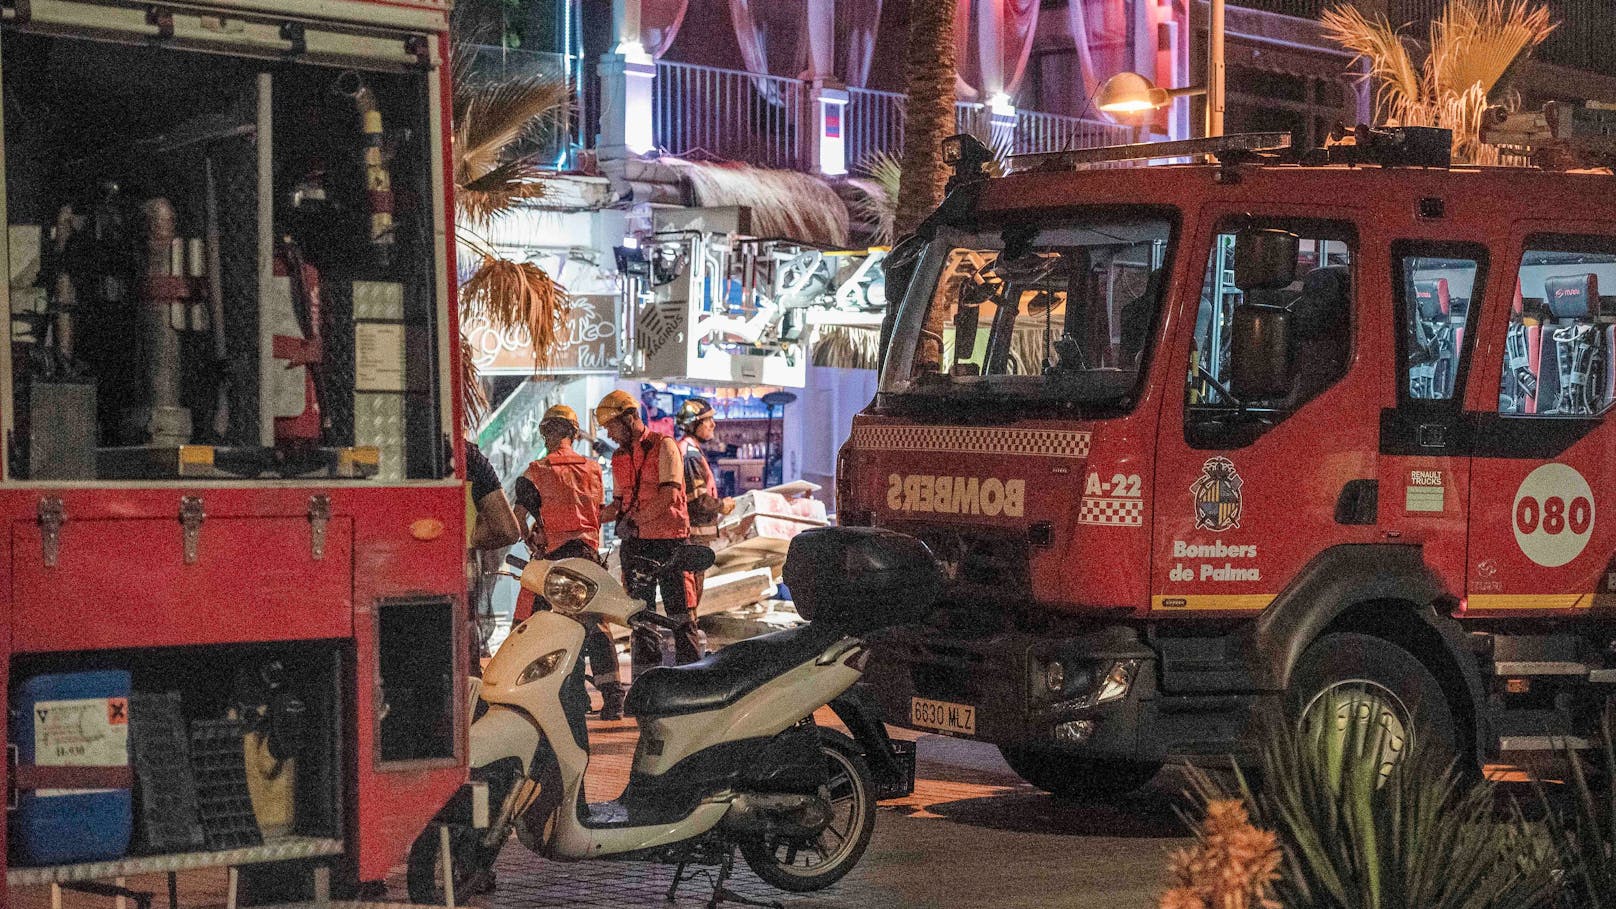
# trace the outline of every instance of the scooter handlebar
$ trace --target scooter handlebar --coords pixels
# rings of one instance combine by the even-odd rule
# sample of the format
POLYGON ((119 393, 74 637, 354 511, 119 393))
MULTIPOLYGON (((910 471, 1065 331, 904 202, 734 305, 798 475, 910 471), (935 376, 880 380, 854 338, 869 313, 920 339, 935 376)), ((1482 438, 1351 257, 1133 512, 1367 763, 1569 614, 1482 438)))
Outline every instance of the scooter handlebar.
POLYGON ((646 609, 632 616, 631 622, 643 622, 672 631, 676 631, 682 628, 685 623, 661 614, 650 609, 646 609))
POLYGON ((528 564, 528 561, 514 555, 506 555, 506 562, 509 566, 513 567, 519 571, 524 571, 528 564))

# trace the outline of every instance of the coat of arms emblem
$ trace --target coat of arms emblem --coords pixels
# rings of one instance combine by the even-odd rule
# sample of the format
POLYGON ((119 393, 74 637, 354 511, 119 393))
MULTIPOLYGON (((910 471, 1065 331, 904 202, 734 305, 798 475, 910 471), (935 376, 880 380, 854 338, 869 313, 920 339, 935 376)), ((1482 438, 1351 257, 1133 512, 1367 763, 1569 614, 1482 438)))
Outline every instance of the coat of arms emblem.
POLYGON ((1190 489, 1195 505, 1195 525, 1197 529, 1220 531, 1238 528, 1242 510, 1241 490, 1243 482, 1232 462, 1227 458, 1219 456, 1208 459, 1203 466, 1203 474, 1192 485, 1190 489))

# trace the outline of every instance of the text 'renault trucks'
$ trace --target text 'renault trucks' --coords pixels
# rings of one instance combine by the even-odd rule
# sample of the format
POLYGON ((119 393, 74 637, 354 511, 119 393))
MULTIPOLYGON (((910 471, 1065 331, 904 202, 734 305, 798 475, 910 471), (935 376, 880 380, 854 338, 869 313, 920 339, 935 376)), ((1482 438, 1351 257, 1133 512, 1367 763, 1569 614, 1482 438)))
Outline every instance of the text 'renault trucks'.
MULTIPOLYGON (((907 531, 927 541, 952 581, 944 604, 924 626, 890 636, 870 671, 891 721, 997 743, 1016 772, 1043 789, 1076 795, 1135 788, 1171 756, 1251 754, 1265 721, 1370 703, 1396 741, 1421 736, 1471 762, 1589 742, 1616 678, 1616 462, 1616 274, 1616 211, 1609 174, 1522 167, 1450 167, 1446 132, 1359 129, 1355 142, 1299 154, 1278 134, 1012 158, 1003 178, 982 177, 979 149, 956 139, 951 197, 892 259, 893 306, 877 397, 857 419, 840 461, 841 519, 907 531)), ((1560 108, 1491 125, 1528 161, 1598 156, 1610 111, 1560 108)))
POLYGON ((3 111, 6 343, 1 345, 0 648, 9 711, 8 832, 0 832, 8 887, 73 886, 208 864, 243 869, 239 895, 287 900, 312 887, 381 880, 466 776, 465 497, 456 428, 447 2, 440 0, 211 0, 173 5, 101 0, 0 1, 0 95, 3 111))

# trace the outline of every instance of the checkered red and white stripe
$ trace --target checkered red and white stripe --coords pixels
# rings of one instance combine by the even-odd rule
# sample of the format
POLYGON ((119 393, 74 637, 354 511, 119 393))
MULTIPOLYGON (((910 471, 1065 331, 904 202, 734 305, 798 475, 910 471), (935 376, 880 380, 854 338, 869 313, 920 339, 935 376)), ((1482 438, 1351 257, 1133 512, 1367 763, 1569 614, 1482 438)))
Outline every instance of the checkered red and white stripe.
POLYGON ((1089 455, 1090 433, 1085 431, 1015 429, 974 427, 862 426, 855 429, 852 439, 856 448, 866 450, 916 451, 1047 457, 1084 460, 1089 455))
POLYGON ((1081 500, 1078 524, 1104 526, 1139 527, 1143 525, 1144 500, 1135 498, 1113 498, 1085 497, 1081 500))

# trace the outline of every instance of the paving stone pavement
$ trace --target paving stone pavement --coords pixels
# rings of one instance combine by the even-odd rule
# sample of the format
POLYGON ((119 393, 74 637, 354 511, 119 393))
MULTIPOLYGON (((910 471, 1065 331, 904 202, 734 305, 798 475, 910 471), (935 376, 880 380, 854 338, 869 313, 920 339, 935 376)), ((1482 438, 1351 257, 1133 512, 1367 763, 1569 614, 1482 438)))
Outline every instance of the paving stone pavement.
MULTIPOLYGON (((1183 828, 1173 810, 1173 795, 1183 789, 1182 778, 1168 770, 1142 795, 1110 808, 1067 805, 1023 783, 1011 773, 991 746, 943 737, 897 733, 919 741, 919 781, 911 798, 882 803, 872 844, 857 867, 840 883, 818 894, 787 895, 759 881, 738 858, 731 889, 754 899, 777 900, 792 909, 851 909, 855 907, 1002 907, 1006 909, 1151 907, 1161 890, 1169 852, 1183 843, 1183 828)), ((543 909, 580 906, 686 909, 705 905, 711 885, 701 876, 683 886, 675 902, 663 901, 674 871, 670 866, 608 862, 556 863, 534 856, 513 839, 499 857, 496 890, 468 901, 476 909, 543 909)), ((616 798, 626 783, 637 732, 632 720, 609 723, 590 720, 592 762, 586 788, 591 801, 616 798)), ((186 909, 223 906, 226 888, 223 870, 182 874, 180 905, 186 909)), ((48 909, 48 888, 20 888, 9 895, 13 909, 48 909)), ((64 893, 63 909, 111 909, 110 899, 64 893)), ((389 877, 387 900, 407 900, 402 867, 389 877)), ((162 879, 129 881, 136 888, 163 893, 162 879)), ((835 723, 826 710, 820 722, 835 723)))
MULTIPOLYGON (((750 898, 779 901, 786 906, 831 909, 874 906, 921 907, 1148 907, 1162 890, 1168 853, 1182 843, 1183 828, 1173 811, 1172 793, 1182 790, 1182 781, 1169 770, 1148 792, 1117 806, 1099 808, 1065 805, 1015 778, 991 746, 942 737, 907 735, 919 740, 919 780, 914 797, 883 803, 871 846, 857 867, 840 883, 818 894, 787 895, 759 881, 738 859, 731 889, 750 898)), ((663 901, 674 872, 670 866, 609 862, 557 863, 538 858, 513 841, 498 859, 496 891, 471 901, 483 909, 539 909, 575 906, 644 907, 695 907, 705 905, 712 889, 702 876, 682 887, 675 903, 663 901)), ((636 734, 632 721, 605 723, 591 720, 591 769, 586 786, 591 801, 614 798, 626 782, 636 734)), ((403 881, 395 878, 391 890, 402 894, 403 881)))

